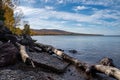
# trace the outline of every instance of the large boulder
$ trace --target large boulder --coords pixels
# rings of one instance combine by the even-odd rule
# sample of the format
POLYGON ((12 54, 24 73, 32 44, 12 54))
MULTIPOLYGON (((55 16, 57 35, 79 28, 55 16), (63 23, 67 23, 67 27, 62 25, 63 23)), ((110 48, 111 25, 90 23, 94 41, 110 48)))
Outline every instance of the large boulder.
POLYGON ((12 32, 5 26, 4 25, 4 24, 1 20, 0 22, 0 34, 12 34, 12 32))
POLYGON ((17 41, 18 43, 17 36, 10 34, 0 34, 0 41, 4 42, 8 42, 8 41, 13 43, 14 45, 17 41))
POLYGON ((11 65, 16 63, 17 59, 17 57, 18 53, 19 53, 17 48, 11 43, 3 43, 5 44, 1 44, 0 47, 0 67, 11 65))
POLYGON ((0 20, 0 41, 5 42, 11 41, 9 42, 16 43, 17 41, 17 39, 15 35, 13 35, 11 31, 5 26, 4 25, 0 20))

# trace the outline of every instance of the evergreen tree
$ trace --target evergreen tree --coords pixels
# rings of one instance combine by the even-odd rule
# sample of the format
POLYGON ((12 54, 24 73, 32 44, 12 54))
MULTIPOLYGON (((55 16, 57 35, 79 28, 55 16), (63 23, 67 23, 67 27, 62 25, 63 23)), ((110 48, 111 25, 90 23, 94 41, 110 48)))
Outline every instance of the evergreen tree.
POLYGON ((23 34, 26 35, 30 35, 30 31, 31 33, 30 29, 30 25, 26 24, 24 25, 23 34))

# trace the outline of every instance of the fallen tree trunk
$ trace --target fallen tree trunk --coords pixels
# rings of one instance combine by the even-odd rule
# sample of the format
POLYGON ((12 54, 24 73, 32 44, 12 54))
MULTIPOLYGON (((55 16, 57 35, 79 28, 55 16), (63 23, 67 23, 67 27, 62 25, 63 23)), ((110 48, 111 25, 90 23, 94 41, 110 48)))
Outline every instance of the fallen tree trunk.
POLYGON ((92 70, 103 73, 107 75, 115 78, 119 80, 120 80, 120 70, 116 68, 111 66, 99 65, 91 65, 87 63, 82 62, 74 58, 69 56, 69 55, 63 53, 63 52, 56 49, 53 50, 55 54, 61 57, 65 60, 72 62, 74 64, 78 67, 83 69, 87 72, 92 72, 92 70))
POLYGON ((25 46, 22 45, 18 43, 15 43, 19 46, 20 50, 20 54, 23 62, 26 63, 28 62, 32 64, 33 68, 35 68, 35 66, 33 62, 28 55, 26 51, 26 50, 25 46))
POLYGON ((111 76, 119 80, 120 80, 120 70, 114 67, 113 66, 113 62, 112 64, 111 59, 105 59, 105 57, 102 61, 101 59, 102 63, 99 65, 91 65, 87 63, 80 61, 79 60, 72 57, 71 57, 63 52, 51 46, 47 45, 45 45, 37 43, 36 45, 40 47, 40 48, 43 47, 44 47, 46 51, 51 50, 53 51, 51 52, 55 52, 53 53, 60 57, 64 60, 72 63, 79 68, 83 69, 84 70, 86 71, 84 72, 90 73, 94 73, 98 72, 103 73, 109 76, 111 76))
POLYGON ((107 75, 115 78, 119 80, 120 80, 120 70, 114 67, 101 65, 94 65, 95 70, 96 70, 107 75))
POLYGON ((65 62, 62 61, 49 55, 46 53, 47 54, 43 53, 45 54, 41 53, 42 54, 38 53, 40 54, 36 53, 27 53, 25 48, 26 47, 18 43, 16 43, 20 48, 20 53, 22 60, 24 63, 28 62, 32 64, 33 67, 39 67, 50 70, 57 73, 61 73, 65 72, 65 71, 69 65, 69 63, 65 62), (56 64, 58 65, 55 65, 56 64))
POLYGON ((74 58, 69 56, 69 55, 63 53, 63 52, 56 49, 52 50, 54 51, 54 53, 61 57, 65 60, 69 61, 73 63, 78 67, 82 68, 87 72, 92 72, 93 69, 96 73, 96 71, 99 72, 103 73, 107 75, 115 78, 119 80, 120 80, 120 70, 116 68, 111 66, 99 65, 91 65, 87 63, 82 62, 74 58))

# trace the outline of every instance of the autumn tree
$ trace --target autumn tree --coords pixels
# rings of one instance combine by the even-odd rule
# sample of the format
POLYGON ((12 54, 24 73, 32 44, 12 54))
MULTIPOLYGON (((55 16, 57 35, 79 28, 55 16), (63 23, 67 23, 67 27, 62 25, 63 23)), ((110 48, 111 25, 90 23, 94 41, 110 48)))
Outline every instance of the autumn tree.
POLYGON ((18 28, 20 24, 21 18, 23 18, 23 14, 21 9, 20 8, 16 8, 16 7, 19 3, 19 0, 0 0, 0 20, 3 21, 6 26, 11 30, 13 34, 15 34, 19 35, 23 33, 24 34, 25 34, 29 35, 34 34, 30 29, 30 25, 26 24, 24 26, 24 30, 23 31, 19 28, 18 28))
POLYGON ((5 21, 4 19, 4 23, 11 31, 15 28, 13 28, 15 20, 14 19, 14 12, 12 8, 11 8, 7 5, 5 3, 10 3, 10 0, 5 0, 7 1, 3 4, 2 3, 2 7, 4 11, 4 17, 5 21))
POLYGON ((0 21, 4 22, 4 26, 5 24, 12 32, 14 34, 20 35, 22 32, 23 31, 19 28, 18 27, 20 21, 23 15, 22 10, 18 8, 17 9, 17 5, 19 5, 19 0, 0 0, 0 21))
POLYGON ((15 28, 15 34, 20 35, 22 35, 22 30, 18 27, 19 28, 15 28))

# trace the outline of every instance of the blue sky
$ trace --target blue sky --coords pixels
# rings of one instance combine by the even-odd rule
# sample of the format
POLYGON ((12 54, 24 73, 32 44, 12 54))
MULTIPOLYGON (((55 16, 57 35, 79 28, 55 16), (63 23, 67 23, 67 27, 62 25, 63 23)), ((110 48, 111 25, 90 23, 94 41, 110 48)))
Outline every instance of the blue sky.
POLYGON ((74 32, 84 33, 101 34, 118 35, 120 35, 120 0, 21 0, 21 3, 19 7, 18 8, 22 9, 22 10, 24 14, 24 18, 21 20, 29 21, 31 28, 36 29, 59 29, 74 32))

